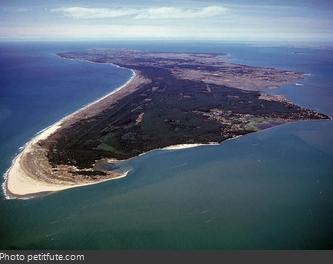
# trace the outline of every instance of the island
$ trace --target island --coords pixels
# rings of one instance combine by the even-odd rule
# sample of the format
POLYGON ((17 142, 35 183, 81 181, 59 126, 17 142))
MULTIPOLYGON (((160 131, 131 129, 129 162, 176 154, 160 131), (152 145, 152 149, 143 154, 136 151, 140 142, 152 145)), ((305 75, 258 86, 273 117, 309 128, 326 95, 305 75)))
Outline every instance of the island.
POLYGON ((132 70, 133 74, 128 82, 111 93, 66 117, 43 131, 29 142, 13 161, 12 165, 6 173, 5 192, 8 198, 24 198, 32 196, 100 182, 126 176, 126 172, 117 170, 117 163, 156 149, 168 149, 190 147, 206 144, 219 144, 226 140, 284 123, 302 120, 329 119, 327 115, 298 106, 283 97, 271 94, 269 90, 304 79, 304 73, 265 67, 257 67, 231 63, 227 54, 159 52, 151 52, 123 49, 89 49, 91 50, 58 53, 64 59, 82 60, 97 63, 108 63, 132 70))

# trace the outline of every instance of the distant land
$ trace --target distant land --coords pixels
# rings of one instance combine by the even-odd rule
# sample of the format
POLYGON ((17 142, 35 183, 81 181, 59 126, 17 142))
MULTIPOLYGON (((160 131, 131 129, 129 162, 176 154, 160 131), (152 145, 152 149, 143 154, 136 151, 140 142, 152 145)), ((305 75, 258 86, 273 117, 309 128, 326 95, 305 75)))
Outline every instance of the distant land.
POLYGON ((283 97, 269 94, 269 90, 290 83, 294 83, 304 78, 304 73, 261 67, 256 67, 231 63, 225 54, 150 52, 122 49, 90 49, 92 50, 58 53, 61 58, 90 61, 96 63, 110 63, 133 70, 133 77, 122 87, 59 121, 45 130, 30 141, 16 158, 6 174, 6 193, 8 197, 28 197, 39 193, 57 191, 126 176, 126 173, 115 170, 105 170, 103 165, 110 164, 116 166, 118 161, 129 159, 154 149, 191 147, 203 144, 216 144, 232 138, 281 124, 298 120, 329 119, 327 115, 297 106, 283 97))

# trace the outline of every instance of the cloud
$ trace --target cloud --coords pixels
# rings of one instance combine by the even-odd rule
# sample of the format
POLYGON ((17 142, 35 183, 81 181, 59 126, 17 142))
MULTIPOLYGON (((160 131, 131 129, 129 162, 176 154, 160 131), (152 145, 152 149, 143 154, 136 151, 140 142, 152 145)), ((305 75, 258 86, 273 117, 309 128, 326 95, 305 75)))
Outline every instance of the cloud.
POLYGON ((70 38, 78 39, 83 38, 83 39, 96 38, 100 39, 109 38, 127 38, 146 37, 161 38, 175 35, 178 31, 175 29, 171 29, 168 27, 159 26, 139 25, 123 26, 125 25, 102 25, 104 24, 96 26, 92 25, 78 25, 63 27, 65 26, 55 26, 42 25, 37 27, 33 26, 2 27, 0 30, 0 37, 11 36, 15 36, 38 38, 70 38))
POLYGON ((283 29, 279 28, 275 28, 270 25, 266 25, 266 27, 253 29, 252 25, 247 26, 243 24, 232 27, 221 27, 216 25, 211 27, 179 25, 173 27, 162 25, 140 25, 140 23, 133 25, 118 25, 102 24, 94 25, 90 23, 82 25, 41 25, 4 26, 0 27, 0 39, 7 39, 12 40, 19 39, 42 40, 115 40, 119 39, 122 40, 129 39, 136 40, 140 39, 145 40, 159 39, 168 40, 189 40, 193 41, 198 40, 211 40, 254 41, 258 40, 273 41, 279 40, 290 41, 317 40, 329 42, 332 38, 332 32, 321 32, 307 27, 308 31, 286 26, 290 21, 283 25, 283 29))
POLYGON ((59 12, 67 16, 68 16, 79 19, 93 19, 98 18, 96 19, 105 18, 112 18, 126 16, 137 14, 137 10, 133 9, 119 9, 97 8, 75 7, 68 7, 64 8, 60 8, 52 9, 53 12, 59 12))
POLYGON ((201 8, 188 8, 166 7, 144 8, 101 8, 73 7, 69 7, 52 9, 53 12, 58 12, 64 15, 78 19, 95 19, 114 18, 131 16, 136 19, 178 19, 201 18, 207 18, 226 14, 229 9, 223 6, 209 6, 201 8))
POLYGON ((228 10, 227 8, 220 6, 210 6, 199 9, 190 9, 170 7, 151 8, 142 10, 136 16, 136 18, 159 19, 166 19, 170 18, 170 19, 193 18, 205 18, 212 17, 225 14, 228 10))

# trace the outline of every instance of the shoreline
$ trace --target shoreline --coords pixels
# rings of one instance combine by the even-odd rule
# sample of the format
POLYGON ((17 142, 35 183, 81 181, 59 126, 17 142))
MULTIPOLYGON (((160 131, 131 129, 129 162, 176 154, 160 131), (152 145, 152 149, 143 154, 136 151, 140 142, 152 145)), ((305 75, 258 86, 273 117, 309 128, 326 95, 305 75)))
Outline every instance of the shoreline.
POLYGON ((32 198, 40 193, 47 192, 53 192, 78 187, 100 183, 105 181, 119 179, 124 177, 127 175, 128 171, 118 176, 105 179, 101 179, 93 182, 72 184, 67 183, 61 184, 49 183, 32 178, 27 173, 21 163, 22 156, 32 151, 33 146, 40 141, 45 139, 61 128, 64 123, 90 107, 97 104, 128 86, 138 74, 132 69, 128 69, 132 71, 132 76, 122 85, 96 100, 65 116, 58 121, 43 129, 36 133, 29 141, 19 148, 19 153, 14 158, 11 163, 11 165, 4 174, 4 181, 2 184, 3 193, 6 199, 13 199, 18 198, 23 199, 28 197, 32 198))
MULTIPOLYGON (((113 63, 106 63, 132 71, 132 77, 122 85, 98 99, 86 105, 62 118, 58 121, 36 133, 24 146, 19 148, 21 150, 12 161, 11 165, 4 174, 5 179, 2 185, 4 195, 6 199, 27 199, 35 197, 45 193, 50 193, 67 189, 100 183, 111 180, 126 177, 129 171, 122 173, 114 171, 107 171, 106 177, 92 178, 79 176, 74 177, 77 167, 68 165, 69 171, 59 170, 61 173, 54 172, 47 156, 46 150, 38 143, 50 137, 60 129, 66 129, 76 122, 92 117, 97 113, 103 111, 119 100, 135 91, 143 83, 152 81, 144 77, 139 70, 135 70, 117 65, 113 63), (69 174, 72 178, 68 177, 69 174)), ((220 145, 224 143, 210 142, 206 143, 178 144, 150 150, 136 156, 140 156, 152 151, 161 150, 176 150, 192 148, 202 146, 209 146, 220 145)), ((241 136, 237 136, 225 140, 232 140, 241 136)), ((88 60, 81 60, 86 62, 99 63, 88 60)), ((60 58, 73 60, 77 59, 65 58, 58 55, 60 58)), ((275 94, 270 97, 277 97, 275 94)), ((266 130, 267 128, 261 129, 266 130)))
POLYGON ((159 149, 160 150, 178 150, 192 148, 203 146, 208 146, 221 145, 220 143, 216 142, 211 142, 206 144, 202 143, 185 144, 182 144, 172 145, 159 149))

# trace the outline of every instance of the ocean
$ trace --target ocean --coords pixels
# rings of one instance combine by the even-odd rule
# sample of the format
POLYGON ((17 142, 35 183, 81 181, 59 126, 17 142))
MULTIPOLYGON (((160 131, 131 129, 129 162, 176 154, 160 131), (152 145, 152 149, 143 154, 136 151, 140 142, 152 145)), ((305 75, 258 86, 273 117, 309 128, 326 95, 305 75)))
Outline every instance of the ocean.
MULTIPOLYGON (((302 121, 279 126, 243 136, 216 146, 205 146, 181 150, 154 151, 130 160, 121 165, 131 170, 127 177, 90 186, 72 189, 29 200, 6 200, 2 194, 0 202, 0 248, 5 249, 333 249, 333 226, 333 121, 302 121)), ((276 94, 281 94, 299 105, 333 116, 333 50, 321 48, 305 48, 289 46, 264 46, 259 44, 166 42, 52 42, 0 43, 0 174, 3 175, 22 146, 39 131, 74 111, 117 88, 131 77, 131 71, 110 65, 68 60, 57 57, 56 52, 103 47, 127 48, 156 51, 228 53, 231 61, 249 65, 273 67, 307 73, 306 79, 271 91, 276 94)))

